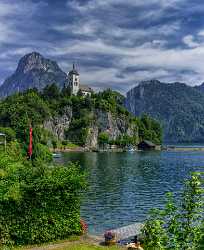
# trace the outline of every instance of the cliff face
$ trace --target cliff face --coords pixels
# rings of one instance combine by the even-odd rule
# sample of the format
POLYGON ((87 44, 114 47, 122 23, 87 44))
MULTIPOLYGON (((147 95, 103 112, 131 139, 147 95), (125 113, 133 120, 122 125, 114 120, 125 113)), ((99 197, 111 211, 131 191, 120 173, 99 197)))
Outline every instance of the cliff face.
POLYGON ((21 92, 30 88, 36 88, 40 90, 44 88, 46 85, 54 83, 58 84, 59 86, 63 86, 66 80, 66 74, 61 70, 56 62, 45 58, 40 54, 36 52, 31 52, 33 53, 28 54, 21 58, 18 64, 16 71, 9 77, 8 77, 0 87, 0 96, 3 97, 10 95, 16 92, 21 92))
POLYGON ((173 84, 164 83, 154 80, 156 81, 152 81, 142 82, 139 85, 132 89, 127 93, 126 104, 127 109, 133 114, 137 116, 145 113, 156 119, 162 123, 164 131, 164 140, 168 142, 204 142, 204 92, 199 90, 198 88, 194 88, 186 85, 182 83, 171 83, 173 84))
MULTIPOLYGON (((85 145, 88 148, 97 148, 98 144, 98 137, 101 132, 106 132, 109 136, 109 140, 116 140, 119 136, 123 136, 125 134, 130 136, 134 136, 138 137, 138 129, 136 125, 131 124, 123 117, 115 117, 111 112, 107 112, 100 110, 94 110, 94 120, 88 128, 85 145)), ((66 140, 68 136, 66 132, 70 127, 72 123, 72 111, 71 107, 66 107, 63 113, 63 115, 59 116, 51 117, 49 120, 45 121, 43 127, 51 132, 54 136, 60 140, 66 140)))
POLYGON ((65 140, 65 131, 70 128, 69 127, 71 122, 72 116, 72 108, 68 106, 66 107, 65 107, 63 111, 63 115, 60 115, 52 117, 46 121, 44 122, 43 127, 49 131, 57 138, 60 140, 65 140))

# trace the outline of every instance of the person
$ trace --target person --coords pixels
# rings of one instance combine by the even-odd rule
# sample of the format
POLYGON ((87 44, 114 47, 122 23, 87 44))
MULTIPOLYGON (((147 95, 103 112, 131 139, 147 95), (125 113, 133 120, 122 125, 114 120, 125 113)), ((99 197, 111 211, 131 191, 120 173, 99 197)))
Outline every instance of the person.
POLYGON ((144 250, 141 246, 139 240, 138 242, 138 238, 136 235, 134 238, 134 243, 131 243, 127 245, 127 249, 130 250, 144 250))

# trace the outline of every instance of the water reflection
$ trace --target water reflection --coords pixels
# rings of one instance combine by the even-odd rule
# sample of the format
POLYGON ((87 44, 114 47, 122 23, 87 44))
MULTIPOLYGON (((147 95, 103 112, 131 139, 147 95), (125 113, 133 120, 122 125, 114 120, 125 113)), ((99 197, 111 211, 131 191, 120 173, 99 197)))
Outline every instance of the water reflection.
POLYGON ((130 223, 142 221, 146 218, 148 210, 154 207, 161 207, 164 203, 164 192, 171 191, 177 192, 181 186, 182 182, 186 178, 190 171, 204 170, 204 155, 202 152, 146 152, 124 153, 87 153, 67 153, 63 155, 63 162, 74 161, 79 162, 88 172, 89 189, 84 195, 83 205, 82 203, 81 213, 83 217, 88 222, 90 231, 96 233, 100 233, 108 229, 126 225, 130 223))

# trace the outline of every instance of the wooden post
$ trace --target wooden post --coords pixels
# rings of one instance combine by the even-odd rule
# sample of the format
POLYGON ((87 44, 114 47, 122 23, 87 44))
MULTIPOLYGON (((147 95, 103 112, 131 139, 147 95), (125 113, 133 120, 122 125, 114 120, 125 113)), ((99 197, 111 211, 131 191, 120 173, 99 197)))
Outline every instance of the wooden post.
POLYGON ((6 135, 4 136, 4 140, 5 152, 6 152, 7 143, 6 139, 6 135))
POLYGON ((0 136, 3 136, 4 137, 4 141, 1 143, 4 144, 4 149, 6 153, 6 143, 7 145, 6 138, 6 134, 0 133, 0 136))

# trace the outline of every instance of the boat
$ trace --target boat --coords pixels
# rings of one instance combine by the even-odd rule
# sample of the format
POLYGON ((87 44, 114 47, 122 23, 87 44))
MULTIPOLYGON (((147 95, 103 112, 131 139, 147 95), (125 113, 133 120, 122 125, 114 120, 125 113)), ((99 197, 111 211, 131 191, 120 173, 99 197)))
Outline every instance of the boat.
POLYGON ((60 153, 54 153, 52 154, 53 158, 61 158, 62 154, 60 153))
POLYGON ((127 150, 127 152, 135 152, 135 149, 132 147, 128 147, 127 150))

